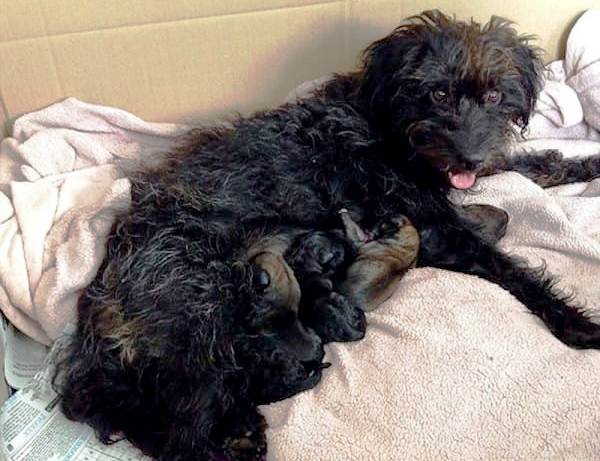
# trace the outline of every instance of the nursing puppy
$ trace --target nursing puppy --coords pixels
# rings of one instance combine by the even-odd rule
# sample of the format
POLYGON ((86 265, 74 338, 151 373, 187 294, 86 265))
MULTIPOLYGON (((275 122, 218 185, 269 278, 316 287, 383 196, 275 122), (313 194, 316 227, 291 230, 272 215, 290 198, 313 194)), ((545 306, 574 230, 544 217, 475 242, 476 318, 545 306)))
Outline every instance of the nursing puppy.
MULTIPOLYGON (((355 256, 350 265, 345 271, 343 278, 339 285, 340 293, 352 299, 356 299, 365 311, 372 311, 392 296, 402 278, 409 269, 416 266, 420 240, 418 232, 404 216, 388 218, 366 233, 352 218, 348 210, 342 209, 340 213, 345 235, 354 244, 355 256)), ((506 212, 496 207, 480 204, 475 204, 462 207, 462 215, 479 228, 482 235, 486 235, 491 242, 499 241, 505 234, 509 218, 506 212)))
POLYGON ((367 233, 352 219, 349 212, 343 209, 340 213, 344 226, 346 236, 352 241, 356 249, 356 256, 346 271, 344 279, 339 286, 340 293, 358 301, 365 311, 371 311, 391 297, 401 279, 410 268, 415 267, 419 248, 419 234, 404 216, 390 218, 376 226, 371 232, 367 233))

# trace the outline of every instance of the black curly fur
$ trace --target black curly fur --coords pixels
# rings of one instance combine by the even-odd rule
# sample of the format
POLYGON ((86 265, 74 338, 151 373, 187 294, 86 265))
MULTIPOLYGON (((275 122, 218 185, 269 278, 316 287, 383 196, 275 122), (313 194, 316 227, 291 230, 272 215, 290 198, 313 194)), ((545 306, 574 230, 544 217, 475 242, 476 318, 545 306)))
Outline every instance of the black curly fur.
MULTIPOLYGON (((337 210, 347 207, 365 228, 388 216, 407 215, 423 235, 419 263, 475 274, 501 285, 542 319, 559 339, 575 347, 600 347, 600 328, 586 318, 581 309, 559 291, 550 277, 499 251, 488 237, 449 201, 448 171, 454 169, 488 174, 501 169, 517 169, 543 184, 589 179, 598 175, 598 160, 564 165, 557 157, 509 162, 504 159, 507 141, 527 123, 539 86, 540 64, 537 51, 506 20, 494 18, 486 25, 458 22, 437 12, 428 12, 410 20, 366 50, 362 68, 356 73, 337 76, 312 98, 235 121, 230 129, 192 131, 185 148, 171 156, 160 169, 148 170, 132 179, 133 209, 119 220, 107 245, 107 257, 95 280, 80 299, 78 331, 56 374, 61 387, 63 411, 71 418, 92 424, 103 442, 119 432, 161 461, 263 458, 265 453, 264 422, 256 407, 314 386, 320 378, 322 353, 321 339, 299 322, 297 312, 280 312, 263 299, 253 282, 256 269, 247 259, 247 249, 263 237, 298 228, 327 231, 338 225, 337 210)), ((339 296, 334 283, 330 290, 332 303, 356 309, 352 301, 339 296)))

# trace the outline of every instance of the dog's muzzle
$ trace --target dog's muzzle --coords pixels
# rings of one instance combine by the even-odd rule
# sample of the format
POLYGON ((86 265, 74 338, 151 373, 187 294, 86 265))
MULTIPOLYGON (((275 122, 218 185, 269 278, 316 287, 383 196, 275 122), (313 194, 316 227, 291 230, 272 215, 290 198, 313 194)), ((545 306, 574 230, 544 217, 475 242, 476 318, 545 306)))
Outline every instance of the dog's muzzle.
POLYGON ((453 149, 453 144, 451 141, 451 130, 442 128, 431 122, 426 121, 422 121, 411 124, 406 131, 411 146, 417 154, 423 157, 436 168, 447 174, 449 183, 456 189, 469 189, 474 185, 476 178, 475 167, 475 163, 468 160, 463 160, 458 164, 451 153, 453 149))

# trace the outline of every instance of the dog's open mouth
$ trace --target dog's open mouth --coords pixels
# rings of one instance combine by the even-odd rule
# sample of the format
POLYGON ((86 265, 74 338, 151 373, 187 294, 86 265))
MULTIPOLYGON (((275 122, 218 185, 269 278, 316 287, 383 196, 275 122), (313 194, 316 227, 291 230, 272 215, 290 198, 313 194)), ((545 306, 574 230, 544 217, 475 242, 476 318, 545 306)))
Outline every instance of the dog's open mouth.
POLYGON ((474 184, 476 179, 476 175, 474 171, 463 170, 456 168, 452 168, 448 170, 448 175, 449 181, 452 186, 457 189, 467 189, 471 188, 474 184))
POLYGON ((467 168, 458 166, 453 166, 447 151, 438 147, 434 148, 423 148, 417 149, 417 152, 429 162, 433 166, 448 175, 448 180, 452 187, 459 189, 468 189, 472 187, 476 180, 476 172, 467 168))

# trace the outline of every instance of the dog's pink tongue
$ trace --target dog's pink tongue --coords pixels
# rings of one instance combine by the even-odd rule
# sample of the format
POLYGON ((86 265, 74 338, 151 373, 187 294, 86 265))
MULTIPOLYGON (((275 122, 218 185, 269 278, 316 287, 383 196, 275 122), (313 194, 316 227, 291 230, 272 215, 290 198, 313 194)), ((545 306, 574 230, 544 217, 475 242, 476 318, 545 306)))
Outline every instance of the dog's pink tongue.
POLYGON ((474 185, 476 178, 475 173, 469 171, 453 170, 448 172, 450 182, 453 187, 457 189, 468 189, 474 185))

